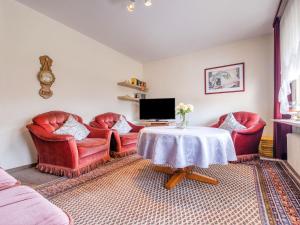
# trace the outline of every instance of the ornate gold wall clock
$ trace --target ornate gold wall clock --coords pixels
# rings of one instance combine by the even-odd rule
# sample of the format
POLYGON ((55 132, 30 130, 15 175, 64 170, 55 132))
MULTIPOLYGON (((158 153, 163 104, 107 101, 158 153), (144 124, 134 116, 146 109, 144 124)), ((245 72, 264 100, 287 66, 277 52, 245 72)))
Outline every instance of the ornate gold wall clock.
POLYGON ((46 56, 40 56, 39 58, 41 65, 40 71, 39 71, 38 75, 38 79, 40 83, 41 87, 40 91, 39 92, 40 96, 46 99, 50 98, 53 94, 52 90, 50 88, 54 82, 55 81, 55 77, 53 73, 52 72, 51 68, 53 60, 49 57, 45 55, 46 56))

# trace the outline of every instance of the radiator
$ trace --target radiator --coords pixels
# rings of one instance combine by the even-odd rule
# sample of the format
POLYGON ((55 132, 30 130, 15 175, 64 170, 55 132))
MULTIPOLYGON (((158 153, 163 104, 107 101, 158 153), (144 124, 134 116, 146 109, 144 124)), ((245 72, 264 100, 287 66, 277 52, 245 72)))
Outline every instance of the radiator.
POLYGON ((287 160, 291 167, 296 171, 299 176, 300 172, 300 134, 298 133, 290 133, 288 134, 287 135, 287 160))

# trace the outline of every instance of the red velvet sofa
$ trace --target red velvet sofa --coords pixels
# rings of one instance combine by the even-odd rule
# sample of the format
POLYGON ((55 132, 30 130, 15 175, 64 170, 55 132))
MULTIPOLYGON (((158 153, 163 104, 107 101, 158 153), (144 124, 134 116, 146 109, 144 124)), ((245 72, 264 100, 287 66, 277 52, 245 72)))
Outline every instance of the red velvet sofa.
MULTIPOLYGON (((235 112, 233 114, 236 120, 247 128, 243 130, 237 131, 233 131, 231 135, 233 140, 237 156, 239 161, 249 160, 254 158, 258 156, 259 145, 264 128, 266 124, 260 117, 258 114, 249 112, 235 112)), ((217 128, 222 124, 225 119, 227 114, 220 117, 218 122, 210 126, 217 128)))
POLYGON ((35 225, 39 224, 48 225, 73 225, 73 219, 59 208, 47 200, 34 190, 29 187, 20 185, 18 181, 7 173, 0 167, 0 225, 35 225))
MULTIPOLYGON (((132 127, 132 130, 127 134, 119 134, 116 130, 112 130, 113 132, 111 144, 111 155, 114 157, 122 157, 136 152, 138 132, 145 126, 138 126, 128 121, 127 120, 128 124, 132 127)), ((94 119, 90 124, 92 127, 104 129, 111 129, 114 125, 119 119, 121 115, 115 113, 109 112, 96 116, 94 119)))
MULTIPOLYGON (((80 141, 75 140, 73 136, 69 135, 60 135, 52 134, 55 130, 62 126, 71 114, 61 111, 52 111, 41 114, 33 118, 33 123, 28 125, 27 125, 38 153, 38 162, 37 167, 40 171, 57 175, 70 177, 79 176, 80 174, 88 172, 103 163, 110 160, 109 149, 112 131, 97 129, 84 124, 89 129, 90 133, 87 138, 80 141)), ((78 122, 83 123, 81 117, 72 114, 72 115, 78 122)))

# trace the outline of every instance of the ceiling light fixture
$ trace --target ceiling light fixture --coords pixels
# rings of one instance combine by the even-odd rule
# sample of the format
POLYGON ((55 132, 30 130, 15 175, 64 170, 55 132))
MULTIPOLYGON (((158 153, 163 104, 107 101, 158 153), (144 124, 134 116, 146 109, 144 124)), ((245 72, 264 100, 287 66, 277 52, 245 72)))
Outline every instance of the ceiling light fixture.
POLYGON ((129 12, 133 12, 135 8, 135 0, 130 0, 127 6, 127 9, 129 12))
MULTIPOLYGON (((129 0, 127 7, 127 9, 129 12, 133 12, 135 10, 135 6, 136 0, 129 0)), ((150 0, 144 0, 144 4, 147 8, 148 7, 152 5, 152 1, 150 0)))
POLYGON ((148 7, 152 5, 152 1, 150 0, 145 0, 145 1, 144 5, 148 7))

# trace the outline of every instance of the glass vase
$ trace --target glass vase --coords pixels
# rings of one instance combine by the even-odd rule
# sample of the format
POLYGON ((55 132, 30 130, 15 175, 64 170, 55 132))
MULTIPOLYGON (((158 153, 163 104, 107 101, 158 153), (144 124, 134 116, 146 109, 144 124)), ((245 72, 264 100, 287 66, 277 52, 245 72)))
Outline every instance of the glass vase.
POLYGON ((180 114, 180 120, 178 124, 177 123, 177 128, 184 129, 188 126, 188 122, 187 115, 185 114, 180 114))

